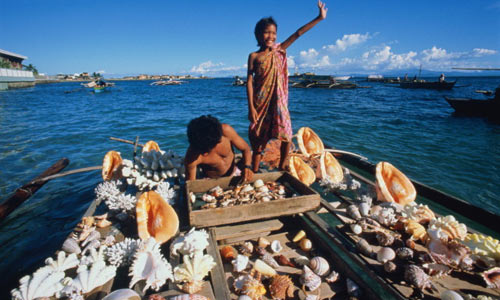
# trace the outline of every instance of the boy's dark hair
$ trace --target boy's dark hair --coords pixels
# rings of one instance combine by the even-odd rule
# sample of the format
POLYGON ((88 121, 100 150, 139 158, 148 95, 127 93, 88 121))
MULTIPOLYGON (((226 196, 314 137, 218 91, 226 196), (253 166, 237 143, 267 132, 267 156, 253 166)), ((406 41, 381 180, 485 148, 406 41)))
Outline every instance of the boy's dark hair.
POLYGON ((258 43, 259 48, 261 45, 261 41, 259 40, 267 26, 272 24, 273 25, 276 27, 276 31, 278 27, 276 22, 275 21, 272 17, 266 17, 268 18, 263 18, 260 20, 258 22, 255 27, 254 32, 255 37, 258 43))
POLYGON ((191 120, 188 125, 187 130, 188 139, 191 147, 195 150, 201 153, 206 153, 213 149, 220 141, 222 136, 222 125, 217 118, 213 117, 210 115, 204 115, 197 118, 191 120))

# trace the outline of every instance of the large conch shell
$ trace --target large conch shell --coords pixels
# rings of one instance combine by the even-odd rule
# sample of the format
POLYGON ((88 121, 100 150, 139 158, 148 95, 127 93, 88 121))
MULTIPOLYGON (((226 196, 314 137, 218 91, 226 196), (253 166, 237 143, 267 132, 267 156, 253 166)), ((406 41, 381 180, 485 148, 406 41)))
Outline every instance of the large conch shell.
POLYGON ((104 181, 109 180, 113 178, 115 174, 115 173, 121 165, 122 163, 122 159, 119 152, 111 150, 111 151, 107 152, 105 156, 104 157, 102 167, 102 177, 104 181))
POLYGON ((297 140, 299 148, 302 153, 305 157, 310 157, 311 155, 320 154, 324 151, 324 146, 322 141, 319 137, 311 128, 307 127, 303 127, 298 130, 297 136, 297 140))
POLYGON ((152 141, 148 141, 144 146, 143 145, 142 152, 148 152, 152 150, 154 150, 158 152, 160 151, 160 147, 159 146, 156 142, 151 140, 152 141))
POLYGON ((322 152, 320 159, 320 163, 316 170, 316 176, 320 179, 324 178, 328 178, 332 183, 340 183, 343 179, 343 172, 342 168, 340 164, 334 156, 329 152, 322 152))
POLYGON ((289 160, 289 165, 290 173, 295 177, 308 186, 312 184, 316 179, 315 173, 311 167, 303 161, 300 157, 296 156, 291 156, 289 160))
POLYGON ((387 162, 379 162, 376 167, 376 183, 377 197, 380 201, 391 202, 395 202, 404 205, 408 204, 414 201, 416 197, 416 191, 410 180, 400 171, 391 164, 387 162))
POLYGON ((160 195, 153 191, 142 193, 137 202, 136 209, 138 232, 139 237, 143 240, 148 239, 151 235, 160 244, 164 243, 173 237, 177 233, 179 226, 179 219, 174 209, 168 204, 163 199, 160 195))

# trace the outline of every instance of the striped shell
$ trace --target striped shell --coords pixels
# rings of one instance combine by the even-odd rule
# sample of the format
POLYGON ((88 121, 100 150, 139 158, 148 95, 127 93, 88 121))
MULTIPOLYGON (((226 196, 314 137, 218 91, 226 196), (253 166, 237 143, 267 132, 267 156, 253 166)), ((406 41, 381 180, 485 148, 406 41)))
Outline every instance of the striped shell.
POLYGON ((139 237, 143 240, 147 240, 151 236, 155 238, 158 243, 163 244, 172 238, 177 232, 179 228, 179 220, 177 214, 173 208, 168 204, 164 200, 159 194, 153 191, 142 193, 137 202, 136 209, 138 232, 139 237))
POLYGON ((379 162, 376 167, 376 188, 378 200, 388 202, 395 202, 404 205, 408 204, 414 201, 416 197, 416 191, 412 183, 403 173, 388 162, 379 162))
POLYGON ((122 159, 119 152, 115 151, 110 151, 108 152, 107 152, 103 159, 102 170, 102 176, 103 180, 110 180, 114 177, 116 173, 114 173, 118 170, 122 163, 122 159))
POLYGON ((160 151, 160 147, 159 146, 156 142, 151 140, 152 141, 148 141, 144 146, 143 145, 142 152, 148 152, 152 150, 154 150, 158 152, 160 151))
POLYGON ((312 168, 299 157, 297 156, 291 156, 289 160, 289 165, 290 173, 295 177, 308 186, 312 184, 316 179, 315 173, 312 168))
POLYGON ((328 178, 330 182, 337 184, 338 183, 342 182, 344 177, 342 168, 340 164, 333 155, 329 152, 322 152, 320 159, 320 163, 316 170, 316 175, 319 179, 328 178))
POLYGON ((322 257, 318 256, 316 256, 311 259, 309 263, 309 266, 313 272, 320 276, 326 275, 329 272, 330 268, 328 261, 322 257))
POLYGON ((305 157, 308 157, 315 154, 321 154, 324 150, 324 146, 322 141, 319 137, 311 128, 307 127, 303 127, 298 130, 297 136, 297 140, 299 148, 302 153, 305 157))

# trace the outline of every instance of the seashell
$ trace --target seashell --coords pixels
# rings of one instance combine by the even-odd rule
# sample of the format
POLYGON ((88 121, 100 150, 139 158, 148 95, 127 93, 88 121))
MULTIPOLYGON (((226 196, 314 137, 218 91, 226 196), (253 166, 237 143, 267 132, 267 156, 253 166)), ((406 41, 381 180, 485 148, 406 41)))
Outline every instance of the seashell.
POLYGON ((210 300, 210 299, 204 296, 197 294, 184 294, 175 296, 169 298, 169 300, 210 300))
POLYGON ((311 250, 312 248, 312 243, 309 239, 305 238, 303 238, 299 243, 299 247, 304 251, 306 252, 311 250))
POLYGON ((73 238, 67 238, 64 242, 62 246, 62 250, 68 253, 73 253, 77 254, 81 253, 81 249, 77 241, 73 238))
POLYGON ((427 263, 422 265, 422 267, 426 272, 428 274, 431 276, 435 277, 440 278, 447 275, 451 273, 452 269, 450 267, 443 265, 435 263, 427 263))
POLYGON ((149 239, 141 242, 138 249, 135 254, 133 263, 129 269, 129 275, 132 276, 129 286, 130 289, 138 282, 142 280, 146 281, 145 285, 142 291, 143 293, 150 287, 157 291, 163 286, 168 279, 173 280, 173 276, 171 266, 164 258, 162 254, 161 255, 160 244, 154 238, 150 237, 149 239))
POLYGON ((377 232, 376 233, 376 238, 379 244, 380 245, 385 247, 389 246, 393 244, 395 239, 392 235, 385 232, 379 231, 377 232))
POLYGON ((141 300, 141 297, 134 290, 128 289, 119 289, 112 292, 102 299, 103 300, 141 300))
POLYGON ((333 283, 337 281, 339 277, 339 273, 335 272, 337 271, 332 271, 326 278, 325 276, 325 281, 327 281, 329 283, 333 283))
POLYGON ((297 267, 296 264, 295 264, 289 260, 286 256, 282 255, 276 255, 278 256, 274 256, 274 258, 280 265, 284 266, 288 266, 296 268, 297 267))
POLYGON ((266 239, 264 237, 260 237, 258 240, 258 246, 264 248, 265 248, 270 245, 270 242, 266 239))
POLYGON ((91 241, 90 241, 87 245, 82 251, 82 256, 85 256, 91 249, 95 249, 99 248, 101 244, 99 240, 95 239, 91 241))
POLYGON ((253 185, 255 189, 259 189, 260 187, 264 186, 264 183, 262 179, 259 179, 255 181, 253 185))
POLYGON ((403 173, 388 162, 379 162, 376 167, 376 185, 377 197, 379 201, 394 202, 404 205, 408 204, 414 201, 416 197, 416 191, 412 183, 403 173))
POLYGON ((431 209, 426 205, 422 205, 422 204, 417 205, 413 202, 404 206, 403 211, 404 214, 408 219, 413 220, 421 224, 426 224, 430 222, 431 220, 435 219, 435 215, 431 209))
POLYGON ((114 266, 107 266, 103 259, 98 259, 88 266, 86 265, 80 265, 77 270, 77 277, 73 280, 72 285, 74 286, 83 293, 87 293, 98 287, 103 285, 110 280, 115 277, 117 268, 114 266))
POLYGON ((306 157, 317 154, 320 154, 324 152, 324 146, 322 141, 319 137, 311 128, 307 127, 303 127, 298 130, 297 135, 297 140, 299 148, 302 154, 306 157))
POLYGON ((306 266, 303 266, 303 272, 301 275, 300 279, 300 283, 306 286, 309 290, 309 291, 313 291, 317 289, 321 284, 321 277, 315 274, 311 269, 306 266))
POLYGON ((481 269, 486 270, 492 268, 496 266, 496 260, 493 258, 488 256, 484 256, 472 254, 471 257, 473 259, 474 263, 475 266, 481 269))
POLYGON ((189 232, 183 235, 178 237, 172 242, 171 251, 172 255, 176 256, 179 252, 184 255, 188 254, 192 254, 199 251, 203 251, 209 244, 208 240, 209 236, 205 230, 197 230, 193 227, 189 232))
POLYGON ((50 257, 45 260, 45 264, 50 267, 51 267, 54 272, 63 272, 69 269, 76 267, 79 263, 79 261, 76 254, 74 253, 71 254, 67 256, 66 257, 66 253, 63 251, 59 251, 57 255, 57 259, 55 260, 50 257))
POLYGON ((183 284, 178 285, 181 290, 189 294, 193 294, 199 292, 203 287, 204 282, 201 280, 193 280, 195 281, 186 282, 183 284))
POLYGON ((269 285, 269 289, 272 299, 280 299, 293 298, 294 294, 294 286, 289 276, 283 275, 276 275, 274 276, 273 276, 269 285))
POLYGON ((348 216, 357 221, 361 219, 361 215, 357 206, 353 204, 351 205, 349 205, 346 210, 348 216))
POLYGON ((370 257, 373 255, 373 250, 370 244, 364 239, 360 239, 356 244, 357 249, 364 255, 370 257))
POLYGON ((95 218, 92 216, 86 216, 88 217, 83 217, 81 222, 77 225, 79 228, 92 227, 94 224, 95 218))
POLYGON ((233 264, 233 271, 237 273, 239 273, 246 269, 248 265, 249 260, 248 256, 241 255, 237 255, 236 259, 235 259, 230 262, 233 264))
POLYGON ((246 255, 250 255, 252 254, 254 250, 254 247, 252 243, 253 242, 247 241, 241 244, 239 249, 242 254, 246 255))
POLYGON ((396 272, 395 271, 397 267, 396 264, 391 261, 386 261, 383 265, 384 270, 388 273, 396 272))
POLYGON ((111 151, 107 152, 103 159, 102 170, 102 177, 104 181, 110 180, 118 175, 119 172, 117 172, 122 163, 122 159, 119 152, 115 151, 111 151))
POLYGON ((414 254, 413 250, 407 247, 403 247, 396 249, 396 251, 395 252, 397 257, 402 260, 408 260, 412 259, 414 254))
POLYGON ((440 298, 442 300, 464 300, 464 299, 461 295, 454 291, 450 290, 446 290, 442 292, 441 291, 440 298))
POLYGON ((382 207, 378 212, 376 215, 372 215, 372 218, 374 218, 381 224, 385 226, 390 227, 394 226, 397 222, 398 220, 395 213, 394 209, 389 207, 382 207))
POLYGON ((327 178, 331 183, 337 184, 341 182, 344 178, 342 168, 340 164, 333 155, 329 152, 324 151, 326 152, 322 152, 319 161, 320 161, 319 165, 316 170, 316 175, 318 179, 327 178))
POLYGON ((409 239, 408 238, 405 242, 406 247, 407 247, 411 249, 415 249, 416 245, 414 241, 415 240, 409 239))
POLYGON ((422 225, 415 221, 411 220, 410 220, 405 224, 405 229, 406 233, 410 234, 412 239, 416 240, 420 240, 421 242, 425 244, 428 240, 429 238, 426 229, 422 225))
POLYGON ((330 267, 328 261, 322 257, 318 256, 316 256, 311 259, 309 263, 309 266, 313 272, 320 276, 322 276, 328 273, 330 269, 330 267))
POLYGON ((436 290, 436 289, 431 282, 429 276, 419 267, 415 265, 408 265, 405 270, 404 277, 407 283, 414 286, 419 289, 421 290, 428 289, 432 289, 436 290))
POLYGON ((295 236, 292 241, 295 243, 299 242, 302 239, 306 236, 306 234, 304 230, 300 230, 295 236))
POLYGON ((246 276, 244 281, 243 281, 240 293, 248 296, 252 299, 255 300, 260 300, 266 293, 267 292, 265 287, 264 286, 260 281, 261 280, 256 279, 251 276, 246 276))
POLYGON ((101 235, 99 231, 93 230, 95 231, 91 231, 90 233, 82 243, 83 248, 84 247, 89 243, 95 240, 96 240, 100 239, 101 235))
POLYGON ((17 300, 25 300, 38 298, 45 297, 49 297, 53 296, 56 292, 60 291, 63 287, 60 283, 63 279, 65 275, 63 271, 55 272, 50 266, 46 266, 41 268, 34 272, 32 276, 28 275, 23 277, 19 280, 20 285, 19 288, 11 290, 12 299, 17 300))
POLYGON ((358 205, 358 209, 362 217, 366 217, 369 216, 370 212, 370 205, 368 203, 364 202, 363 202, 358 205))
POLYGON ((174 209, 168 204, 164 200, 159 194, 153 191, 149 191, 141 194, 137 203, 136 210, 138 234, 141 239, 145 240, 152 236, 161 244, 162 244, 169 240, 177 233, 179 226, 179 219, 174 209))
POLYGON ((272 241, 270 247, 273 252, 274 253, 278 253, 284 248, 281 245, 280 241, 276 240, 272 241))
POLYGON ((362 227, 360 225, 356 224, 351 224, 350 227, 352 232, 357 235, 361 234, 363 231, 362 227))
POLYGON ((305 256, 297 256, 299 257, 292 258, 292 260, 297 266, 301 266, 308 265, 310 260, 305 256))
POLYGON ((238 300, 252 300, 252 298, 246 295, 242 295, 238 297, 238 300))
POLYGON ((104 228, 109 226, 113 223, 112 222, 106 219, 101 219, 96 221, 96 227, 100 228, 104 228))
POLYGON ((302 182, 308 186, 312 184, 316 179, 315 173, 314 172, 312 168, 299 157, 297 156, 291 156, 288 163, 289 169, 291 174, 302 182))
POLYGON ((393 249, 388 247, 382 247, 377 253, 377 260, 382 263, 393 260, 394 259, 396 255, 393 249))
POLYGON ((463 242, 466 245, 471 249, 472 253, 479 255, 486 256, 493 258, 500 261, 500 241, 490 236, 486 236, 481 234, 474 233, 472 234, 467 234, 463 242))
POLYGON ((495 267, 493 268, 488 270, 482 273, 483 280, 484 280, 488 287, 489 288, 493 288, 500 289, 500 269, 499 267, 495 267))
POLYGON ((249 184, 245 184, 247 185, 244 185, 242 189, 241 188, 240 193, 247 193, 254 190, 253 186, 249 184))
POLYGON ((274 269, 263 261, 259 259, 257 259, 254 264, 253 268, 261 274, 265 276, 267 276, 271 277, 277 274, 275 270, 276 269, 274 269))
POLYGON ((273 268, 278 268, 279 266, 278 262, 269 254, 270 253, 265 252, 263 254, 262 252, 261 260, 265 262, 267 264, 273 268))
POLYGON ((145 152, 149 152, 153 150, 160 152, 160 148, 158 144, 154 141, 150 140, 143 146, 142 150, 143 154, 145 152))
POLYGON ((223 260, 227 262, 229 262, 237 257, 238 253, 236 249, 233 247, 229 245, 225 245, 220 249, 220 253, 223 260))
POLYGON ((184 292, 185 291, 190 294, 195 293, 202 289, 203 283, 203 279, 215 265, 214 259, 210 255, 206 254, 204 256, 202 252, 197 252, 191 257, 185 254, 183 257, 183 264, 174 268, 174 277, 177 282, 184 282, 181 288, 184 292))
POLYGON ((358 298, 360 297, 362 292, 360 287, 352 280, 348 278, 346 280, 347 291, 349 296, 356 298, 358 298))
POLYGON ((466 225, 457 221, 452 215, 447 215, 449 216, 441 217, 432 220, 429 224, 429 228, 434 229, 441 228, 447 235, 449 240, 455 239, 464 240, 467 234, 467 229, 466 225))

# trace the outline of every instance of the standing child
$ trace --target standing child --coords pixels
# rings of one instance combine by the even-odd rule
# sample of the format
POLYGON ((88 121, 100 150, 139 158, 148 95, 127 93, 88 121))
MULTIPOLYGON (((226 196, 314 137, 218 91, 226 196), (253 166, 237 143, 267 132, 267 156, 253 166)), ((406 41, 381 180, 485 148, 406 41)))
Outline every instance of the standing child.
POLYGON ((276 44, 277 25, 272 17, 261 19, 256 25, 254 33, 260 49, 250 54, 248 59, 247 86, 247 94, 249 111, 248 116, 250 122, 249 133, 249 138, 253 152, 252 167, 254 172, 258 171, 263 151, 268 141, 273 138, 281 140, 279 169, 283 170, 286 159, 290 149, 292 133, 291 122, 288 107, 288 76, 286 50, 294 41, 322 20, 326 18, 327 10, 324 3, 318 0, 319 15, 310 22, 300 28, 281 44, 276 44))

